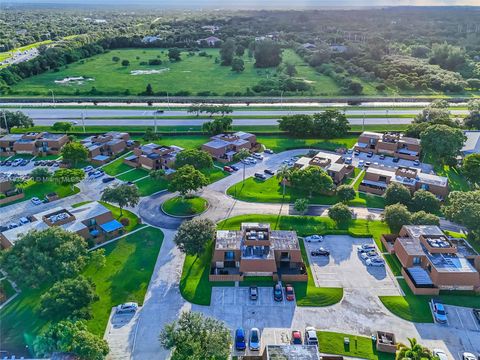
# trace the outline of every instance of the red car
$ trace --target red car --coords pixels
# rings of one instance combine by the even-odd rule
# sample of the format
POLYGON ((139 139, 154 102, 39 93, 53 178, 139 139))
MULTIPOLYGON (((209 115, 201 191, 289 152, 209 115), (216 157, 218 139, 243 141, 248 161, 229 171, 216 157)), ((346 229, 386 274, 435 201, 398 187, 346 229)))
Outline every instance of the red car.
POLYGON ((223 170, 230 173, 234 172, 234 170, 229 166, 224 166, 223 170))
POLYGON ((293 330, 292 332, 291 343, 295 345, 301 345, 303 343, 302 338, 301 332, 297 330, 293 330))
POLYGON ((285 287, 286 300, 287 299, 289 301, 294 301, 295 299, 295 295, 293 286, 289 284, 288 283, 285 287))

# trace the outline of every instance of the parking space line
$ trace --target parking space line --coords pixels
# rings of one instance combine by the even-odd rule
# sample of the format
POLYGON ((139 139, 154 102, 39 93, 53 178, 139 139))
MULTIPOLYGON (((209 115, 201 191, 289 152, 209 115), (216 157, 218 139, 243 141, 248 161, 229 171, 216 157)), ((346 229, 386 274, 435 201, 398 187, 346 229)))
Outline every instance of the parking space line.
POLYGON ((480 330, 480 329, 477 323, 477 320, 473 314, 473 311, 470 312, 470 317, 471 317, 475 326, 476 330, 480 330))
POLYGON ((462 328, 464 328, 464 325, 459 313, 457 309, 455 308, 454 308, 456 313, 458 317, 462 328))

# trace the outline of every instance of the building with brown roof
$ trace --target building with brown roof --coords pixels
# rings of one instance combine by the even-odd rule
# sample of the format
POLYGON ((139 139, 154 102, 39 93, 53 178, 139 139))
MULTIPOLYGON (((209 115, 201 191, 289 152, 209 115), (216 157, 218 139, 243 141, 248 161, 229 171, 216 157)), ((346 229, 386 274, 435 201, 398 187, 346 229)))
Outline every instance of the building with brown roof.
POLYGON ((36 156, 40 155, 59 154, 61 149, 69 140, 68 136, 65 134, 54 134, 46 132, 31 132, 23 134, 10 134, 0 138, 0 156, 10 156, 16 154, 28 154, 36 156))
POLYGON ((126 149, 133 145, 133 141, 131 141, 128 133, 122 132, 108 132, 101 135, 95 135, 86 138, 80 141, 88 149, 88 158, 92 161, 98 164, 104 164, 126 149))
POLYGON ((359 186, 359 191, 380 195, 384 194, 385 190, 391 182, 396 182, 405 186, 413 193, 420 189, 426 190, 431 192, 441 199, 445 199, 449 192, 448 183, 448 178, 432 174, 423 173, 420 169, 413 168, 402 166, 396 168, 376 166, 371 165, 366 169, 364 177, 359 186))
POLYGON ((148 144, 139 146, 133 150, 133 154, 124 158, 124 163, 130 166, 144 168, 150 170, 157 170, 161 169, 168 170, 174 167, 177 154, 183 150, 183 147, 159 145, 152 143, 148 144))
POLYGON ((446 236, 438 226, 424 225, 404 225, 398 235, 382 235, 381 240, 389 252, 396 255, 402 266, 402 273, 407 283, 412 290, 414 294, 423 294, 436 295, 441 290, 471 290, 480 291, 480 256, 469 245, 464 239, 452 239, 446 236))
POLYGON ((252 150, 253 148, 257 146, 257 142, 256 135, 244 132, 237 132, 232 134, 221 134, 211 137, 210 141, 202 145, 202 149, 210 154, 215 159, 222 162, 228 162, 233 160, 234 155, 242 149, 252 150))
POLYGON ((220 230, 216 232, 216 236, 211 265, 210 281, 242 281, 245 276, 271 276, 275 281, 281 277, 283 281, 307 281, 306 267, 303 261, 298 238, 295 231, 283 231, 271 230, 269 224, 255 223, 242 223, 240 231, 228 230, 220 230))
POLYGON ((420 140, 415 138, 406 137, 399 133, 394 133, 390 132, 386 133, 378 133, 365 131, 360 135, 356 144, 355 145, 355 150, 362 152, 372 152, 376 154, 382 154, 407 160, 418 160, 420 155, 421 149, 420 140))
POLYGON ((18 190, 14 185, 11 178, 8 176, 0 173, 0 205, 4 204, 24 198, 24 193, 18 190))
POLYGON ((354 171, 354 166, 345 164, 344 160, 341 156, 337 154, 320 151, 313 157, 302 157, 297 160, 294 165, 294 168, 299 169, 304 169, 310 166, 316 166, 320 167, 325 170, 332 179, 335 184, 339 184, 346 178, 352 175, 354 171))

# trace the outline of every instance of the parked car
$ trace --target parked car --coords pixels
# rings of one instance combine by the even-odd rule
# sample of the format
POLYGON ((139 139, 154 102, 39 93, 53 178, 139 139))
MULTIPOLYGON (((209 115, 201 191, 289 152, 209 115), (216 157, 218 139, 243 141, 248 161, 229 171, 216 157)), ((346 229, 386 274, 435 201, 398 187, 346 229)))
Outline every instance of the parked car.
POLYGON ((283 301, 283 293, 281 283, 278 283, 274 285, 273 292, 274 300, 277 301, 283 301))
POLYGON ((359 160, 358 165, 358 167, 363 167, 365 163, 365 161, 363 160, 359 160))
POLYGON ((22 163, 23 159, 19 159, 21 158, 14 160, 11 165, 14 167, 16 167, 20 165, 22 163))
POLYGON ((258 290, 257 286, 250 286, 249 291, 249 296, 250 300, 257 300, 258 298, 258 290))
POLYGON ((359 156, 360 152, 359 150, 354 150, 354 156, 359 156))
POLYGON ((397 163, 398 163, 400 159, 398 157, 394 157, 396 158, 393 158, 392 162, 397 163))
POLYGON ((31 197, 31 201, 34 205, 38 205, 42 204, 42 202, 38 197, 33 197, 32 199, 31 197))
POLYGON ((376 257, 371 257, 365 260, 365 264, 368 266, 372 266, 381 267, 385 266, 385 261, 379 256, 374 256, 376 257))
POLYGON ((56 161, 46 161, 46 166, 52 166, 55 162, 56 161))
POLYGON ((345 160, 345 164, 352 164, 352 158, 351 157, 347 157, 345 160))
POLYGON ((104 183, 108 183, 115 180, 115 178, 113 177, 106 177, 102 179, 103 184, 104 183))
POLYGON ((261 180, 266 180, 267 178, 264 174, 260 173, 256 173, 255 172, 254 177, 261 180))
POLYGON ((438 360, 448 360, 448 356, 446 354, 444 350, 440 349, 436 348, 438 349, 433 349, 432 353, 434 353, 432 354, 440 359, 438 360))
POLYGON ((311 256, 329 256, 330 254, 330 252, 322 247, 321 248, 314 250, 311 251, 311 256))
POLYGON ((94 172, 91 176, 93 178, 97 178, 101 177, 105 175, 104 171, 100 170, 98 170, 94 172))
POLYGON ((444 305, 440 301, 433 299, 431 299, 431 306, 434 317, 436 322, 442 324, 446 324, 447 322, 447 314, 444 305))
POLYGON ((293 286, 291 284, 287 284, 285 287, 285 293, 287 301, 294 301, 295 299, 295 294, 293 286))
POLYGON ((347 154, 352 154, 353 152, 353 150, 352 149, 348 149, 347 152, 347 154))
POLYGON ((29 223, 31 221, 26 217, 21 217, 19 220, 20 224, 23 224, 21 225, 29 223))
POLYGON ((413 163, 414 166, 419 166, 420 165, 420 161, 419 160, 415 160, 413 163))
POLYGON ((94 170, 93 166, 90 165, 83 168, 84 173, 85 172, 88 173, 92 171, 93 170, 94 170))
POLYGON ((231 173, 234 171, 230 166, 224 166, 223 169, 225 171, 231 173))
POLYGON ((259 351, 260 349, 260 332, 258 328, 253 328, 250 330, 249 349, 253 351, 259 351))
POLYGON ((472 310, 475 317, 480 324, 480 309, 474 309, 472 310))
POLYGON ((252 156, 257 159, 259 160, 263 160, 265 158, 259 153, 253 153, 252 156))
POLYGON ((379 157, 380 160, 384 160, 386 156, 383 154, 382 153, 379 157))
POLYGON ((246 165, 250 165, 252 162, 246 158, 244 159, 242 159, 241 162, 246 165))
POLYGON ((245 333, 243 329, 242 328, 238 328, 235 332, 235 346, 236 350, 242 351, 246 349, 245 333))
POLYGON ((301 332, 298 330, 293 330, 292 332, 291 343, 295 345, 301 345, 303 343, 302 338, 301 332))
POLYGON ((372 164, 371 163, 370 161, 366 161, 364 167, 368 167, 372 164))
POLYGON ((27 159, 23 159, 20 164, 20 166, 25 166, 31 161, 27 159))
POLYGON ((232 170, 237 171, 239 170, 239 167, 235 166, 236 165, 232 165, 230 166, 232 170))
POLYGON ((275 175, 275 174, 274 170, 269 169, 265 169, 264 172, 265 173, 269 175, 273 175, 271 176, 275 175))
POLYGON ((365 251, 360 253, 361 258, 364 260, 378 256, 378 254, 375 250, 371 250, 369 251, 365 251))
POLYGON ((310 242, 322 242, 323 240, 323 236, 315 234, 313 235, 312 235, 305 237, 305 241, 310 242))
POLYGON ((138 304, 134 302, 128 302, 117 306, 116 309, 116 313, 127 313, 136 312, 138 308, 138 304))
POLYGON ((257 160, 254 158, 250 156, 245 159, 247 160, 254 164, 257 164, 257 160))
POLYGON ((39 166, 40 165, 40 161, 36 161, 32 164, 35 166, 39 166))
POLYGON ((473 354, 468 352, 464 352, 462 355, 462 360, 477 360, 477 357, 473 354))
POLYGON ((51 165, 54 167, 59 167, 61 162, 60 161, 56 161, 51 165))
POLYGON ((265 153, 269 154, 273 154, 274 153, 273 150, 269 149, 265 149, 264 152, 265 153))
POLYGON ((305 344, 308 345, 318 345, 318 340, 316 332, 316 329, 313 327, 306 327, 305 332, 305 344))
POLYGON ((367 157, 369 158, 373 157, 373 153, 374 152, 370 151, 367 153, 367 157))
POLYGON ((357 248, 358 253, 359 252, 363 252, 368 251, 375 250, 375 245, 373 244, 366 243, 361 245, 357 248))

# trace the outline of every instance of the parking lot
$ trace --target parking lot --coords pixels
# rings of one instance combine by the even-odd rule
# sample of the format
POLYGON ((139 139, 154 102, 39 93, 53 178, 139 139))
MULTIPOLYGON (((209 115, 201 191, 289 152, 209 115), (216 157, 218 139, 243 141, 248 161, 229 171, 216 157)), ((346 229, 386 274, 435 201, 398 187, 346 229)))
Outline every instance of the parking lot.
POLYGON ((480 331, 480 324, 474 316, 472 309, 460 307, 449 305, 444 305, 447 313, 447 323, 445 326, 453 327, 453 328, 466 330, 473 331, 480 331))
POLYGON ((358 253, 357 248, 364 243, 375 244, 372 238, 354 238, 349 236, 339 235, 329 235, 324 237, 323 241, 319 243, 311 243, 305 242, 314 279, 317 286, 324 287, 342 287, 346 289, 361 289, 377 296, 382 295, 399 295, 400 293, 388 266, 366 266, 358 253), (321 246, 330 252, 330 256, 311 256, 309 251, 320 248, 321 246))
POLYGON ((414 168, 421 169, 425 173, 433 173, 433 166, 429 164, 424 163, 420 163, 420 165, 414 165, 413 161, 401 159, 396 163, 393 162, 394 157, 387 156, 382 160, 379 155, 375 154, 371 157, 367 157, 367 153, 360 152, 358 155, 351 154, 347 154, 343 155, 344 158, 351 157, 353 166, 357 167, 360 160, 371 162, 373 164, 380 166, 392 167, 393 168, 400 166, 406 166, 414 168))

